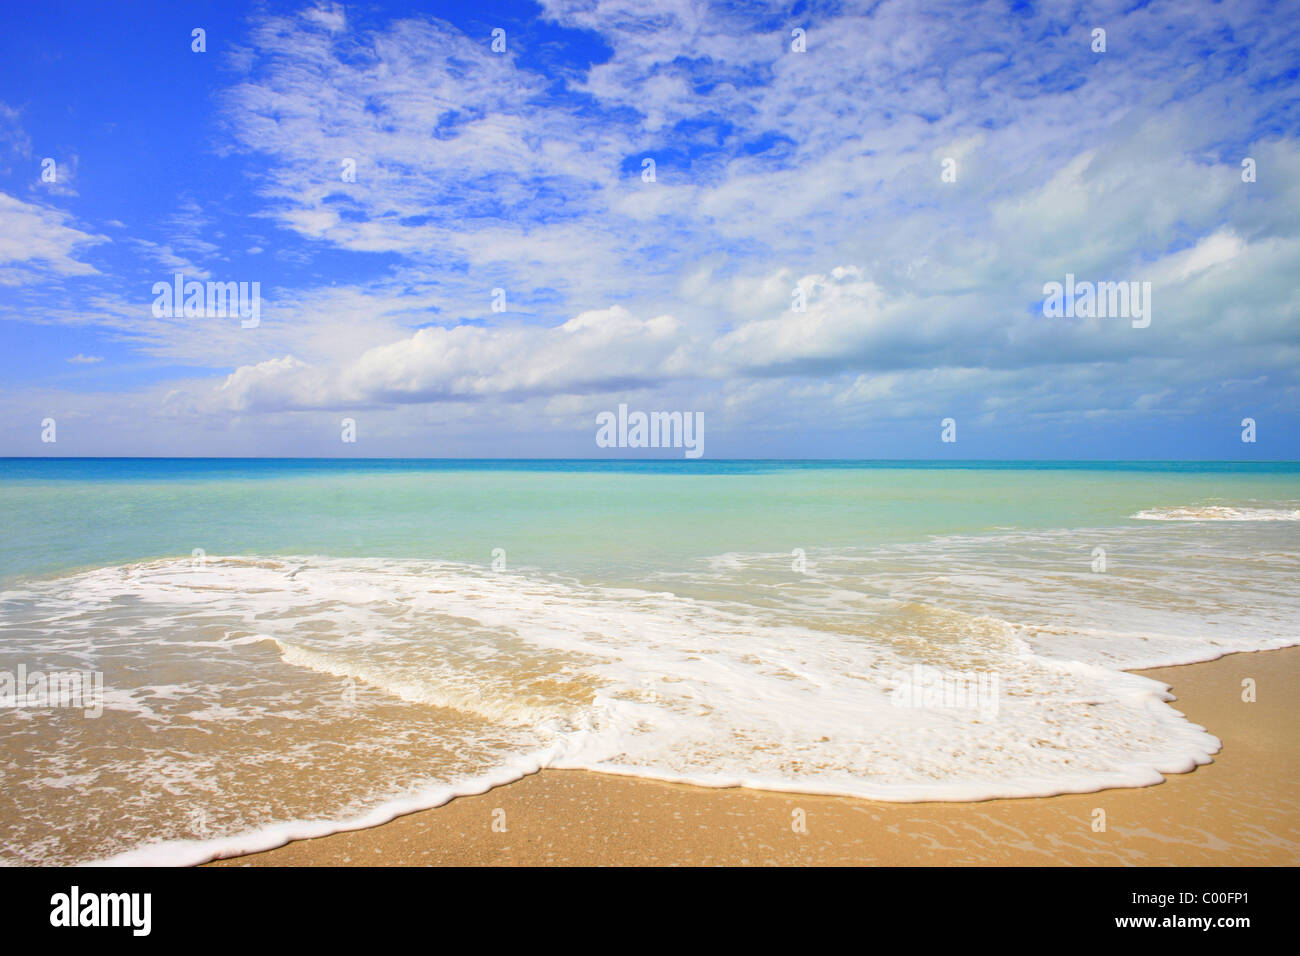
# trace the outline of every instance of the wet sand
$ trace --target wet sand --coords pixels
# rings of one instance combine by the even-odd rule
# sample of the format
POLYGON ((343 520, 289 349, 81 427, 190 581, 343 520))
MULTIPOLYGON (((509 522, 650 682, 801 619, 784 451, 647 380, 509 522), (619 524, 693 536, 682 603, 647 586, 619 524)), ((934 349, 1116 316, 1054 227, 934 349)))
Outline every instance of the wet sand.
POLYGON ((547 770, 483 794, 455 799, 442 807, 405 816, 378 827, 292 843, 270 851, 217 862, 211 865, 887 865, 1300 865, 1300 647, 1277 651, 1230 655, 1216 661, 1140 672, 1172 686, 1178 709, 1224 742, 1213 763, 1151 787, 1041 798, 959 803, 902 804, 740 789, 713 789, 580 771, 547 770), (1242 701, 1244 678, 1256 681, 1256 702, 1242 701), (798 811, 806 823, 806 832, 795 832, 798 811), (1096 829, 1098 809, 1105 814, 1105 830, 1096 829))

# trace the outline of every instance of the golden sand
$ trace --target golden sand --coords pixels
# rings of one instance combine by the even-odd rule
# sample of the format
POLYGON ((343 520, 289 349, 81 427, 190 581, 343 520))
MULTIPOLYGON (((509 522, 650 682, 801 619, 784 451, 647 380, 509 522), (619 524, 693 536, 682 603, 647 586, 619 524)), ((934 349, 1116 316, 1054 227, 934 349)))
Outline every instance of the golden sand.
POLYGON ((440 808, 407 815, 379 827, 293 843, 271 851, 223 861, 213 865, 1054 865, 1300 865, 1300 749, 1297 744, 1300 691, 1300 647, 1278 651, 1232 655, 1212 662, 1141 672, 1173 686, 1177 708, 1223 741, 1215 762, 1151 787, 1041 798, 961 803, 898 804, 740 789, 712 789, 580 771, 547 770, 481 795, 459 798, 440 808), (1256 702, 1242 701, 1244 678, 1256 681, 1256 702), (795 832, 796 811, 802 811, 807 832, 795 832), (1095 829, 1098 809, 1105 812, 1105 830, 1095 829))

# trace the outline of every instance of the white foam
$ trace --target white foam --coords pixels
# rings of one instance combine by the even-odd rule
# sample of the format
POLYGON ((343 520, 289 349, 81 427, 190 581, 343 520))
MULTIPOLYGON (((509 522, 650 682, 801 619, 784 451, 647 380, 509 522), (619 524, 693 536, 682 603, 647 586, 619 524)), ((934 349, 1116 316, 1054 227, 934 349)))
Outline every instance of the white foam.
MULTIPOLYGON (((58 612, 62 630, 51 646, 78 645, 123 601, 202 675, 214 650, 239 657, 244 674, 256 675, 264 657, 333 677, 355 678, 381 697, 464 714, 500 734, 494 769, 425 786, 395 797, 378 788, 365 811, 328 819, 277 822, 208 841, 166 841, 110 857, 109 862, 148 865, 198 862, 377 823, 514 779, 545 766, 588 769, 716 786, 741 786, 907 801, 1036 796, 1151 784, 1209 761, 1220 741, 1170 707, 1169 688, 1123 669, 1201 660, 1225 653, 1296 644, 1297 606, 1285 583, 1300 556, 1281 550, 1282 571, 1205 563, 1202 540, 1162 540, 1159 555, 1138 561, 1122 534, 1070 532, 936 539, 923 545, 809 555, 817 576, 795 576, 787 553, 718 556, 693 573, 701 593, 753 594, 751 601, 688 596, 683 590, 598 587, 540 573, 502 572, 440 562, 369 559, 210 559, 202 572, 168 560, 88 572, 5 595, 43 621, 58 612), (894 706, 899 676, 919 662, 946 672, 997 674, 996 714, 951 708, 894 706), (1098 541, 1113 551, 1115 567, 1110 575, 1089 575, 1085 557, 1098 541), (1223 595, 1219 610, 1186 606, 1189 600, 1223 595)), ((205 700, 186 722, 231 735, 250 717, 244 701, 205 700)), ((186 681, 171 680, 125 698, 158 722, 186 681)), ((252 695, 259 714, 297 718, 303 704, 268 693, 252 695)), ((117 653, 157 656, 161 650, 126 634, 117 653)), ((229 792, 223 801, 256 797, 229 792)))
POLYGON ((1144 509, 1130 516, 1132 519, 1158 521, 1300 521, 1300 509, 1259 508, 1211 505, 1144 509))
POLYGON ((443 805, 456 797, 480 794, 533 773, 542 767, 544 758, 531 760, 517 760, 493 773, 457 785, 433 788, 400 799, 387 801, 363 814, 343 820, 300 820, 277 823, 251 832, 209 840, 171 840, 150 843, 116 855, 82 864, 91 867, 113 867, 126 866, 151 867, 195 866, 212 861, 275 849, 290 842, 378 826, 406 814, 443 805))

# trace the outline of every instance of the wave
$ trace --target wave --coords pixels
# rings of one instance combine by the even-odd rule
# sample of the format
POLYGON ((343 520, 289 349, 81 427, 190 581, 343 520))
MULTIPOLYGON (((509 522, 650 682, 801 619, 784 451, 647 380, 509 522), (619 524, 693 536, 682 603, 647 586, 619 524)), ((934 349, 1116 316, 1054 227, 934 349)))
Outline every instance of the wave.
POLYGON ((162 867, 195 866, 217 860, 270 850, 298 840, 311 839, 378 826, 404 815, 441 806, 457 797, 480 794, 499 786, 513 782, 541 769, 547 760, 544 754, 534 758, 520 758, 490 774, 452 786, 440 786, 394 800, 389 800, 358 816, 336 820, 295 820, 279 822, 254 831, 208 840, 174 840, 149 843, 111 856, 82 863, 89 867, 162 867))
MULTIPOLYGON (((116 852, 65 851, 76 858, 140 864, 196 862, 377 823, 549 767, 585 769, 707 785, 835 794, 895 801, 980 800, 1150 785, 1210 761, 1220 742, 1172 708, 1168 686, 1124 670, 1296 643, 1297 610, 1276 570, 1204 560, 1201 540, 1142 559, 1143 576, 1126 577, 1123 561, 1139 558, 1124 531, 956 537, 892 548, 814 552, 800 575, 786 553, 720 555, 689 572, 652 577, 644 589, 598 585, 536 571, 498 571, 446 562, 386 559, 209 557, 201 570, 184 561, 157 561, 92 571, 5 592, 3 615, 16 638, 3 651, 55 655, 90 646, 112 683, 138 678, 113 692, 140 710, 116 709, 115 723, 82 721, 57 773, 93 776, 104 768, 74 763, 109 748, 123 769, 163 787, 177 817, 199 804, 227 813, 215 839, 156 839, 184 831, 141 797, 119 817, 131 844, 116 852), (200 738, 211 762, 227 771, 219 785, 178 768, 200 738), (1086 561, 1098 541, 1116 558, 1110 574, 1089 574, 1086 561), (1237 601, 1216 610, 1188 608, 1188 590, 1237 601), (336 784, 336 792, 301 794, 303 773, 336 784), (976 678, 984 696, 973 702, 959 699, 976 678), (145 683, 151 673, 168 674, 166 685, 145 683), (268 811, 267 793, 284 797, 268 811)), ((84 809, 70 801, 65 829, 83 826, 84 809)), ((43 793, 37 776, 12 792, 43 793)))
POLYGON ((1132 519, 1158 521, 1300 521, 1300 509, 1286 509, 1207 505, 1145 509, 1130 516, 1132 519))

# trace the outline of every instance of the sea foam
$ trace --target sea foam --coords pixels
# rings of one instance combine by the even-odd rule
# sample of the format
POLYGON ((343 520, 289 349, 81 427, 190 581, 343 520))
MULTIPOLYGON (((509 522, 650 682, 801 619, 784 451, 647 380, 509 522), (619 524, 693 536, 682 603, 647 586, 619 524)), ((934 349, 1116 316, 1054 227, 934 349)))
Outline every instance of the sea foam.
MULTIPOLYGON (((788 553, 732 553, 647 577, 644 588, 611 587, 526 568, 502 572, 448 562, 318 557, 209 558, 201 570, 184 561, 145 562, 30 583, 2 595, 16 650, 86 654, 106 671, 116 717, 77 724, 75 745, 26 784, 35 795, 62 776, 116 774, 163 798, 163 805, 132 794, 117 818, 117 848, 96 854, 91 833, 56 851, 29 848, 22 860, 190 863, 376 823, 548 767, 576 768, 717 786, 740 786, 907 801, 1035 796, 1152 784, 1210 761, 1220 741, 1174 709, 1168 686, 1125 670, 1296 644, 1295 548, 1252 557, 1233 544, 1217 554, 1198 536, 1163 536, 1144 551, 1123 530, 942 537, 908 545, 809 552, 806 574, 791 571, 788 553), (953 707, 912 694, 901 707, 899 687, 922 669, 941 675, 993 675, 995 707, 953 707), (1113 554, 1110 573, 1090 574, 1083 558, 1098 546, 1113 554), (199 811, 212 817, 198 840, 183 822, 199 811), (112 754, 112 768, 84 763, 89 753, 112 754), (299 793, 303 778, 321 782, 308 794, 299 793)), ((70 810, 65 827, 87 826, 70 810)))

